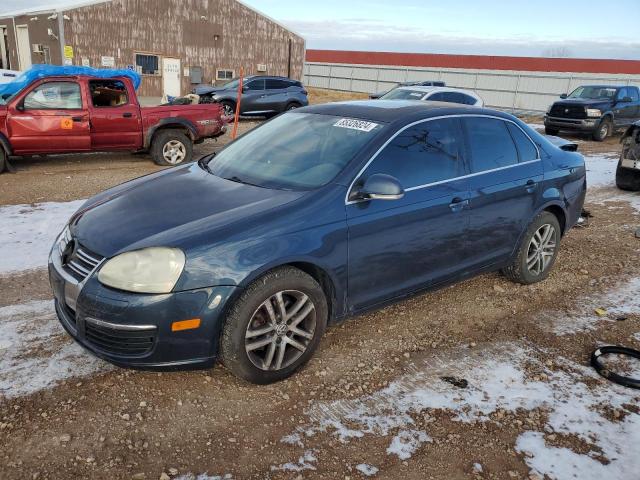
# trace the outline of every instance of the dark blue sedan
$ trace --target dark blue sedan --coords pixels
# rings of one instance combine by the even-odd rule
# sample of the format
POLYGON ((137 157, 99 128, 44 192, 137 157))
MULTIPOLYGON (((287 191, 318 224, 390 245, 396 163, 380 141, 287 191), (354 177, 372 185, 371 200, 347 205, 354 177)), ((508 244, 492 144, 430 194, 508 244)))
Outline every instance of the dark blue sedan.
POLYGON ((69 334, 94 354, 116 364, 139 368, 182 368, 211 365, 218 358, 236 375, 257 384, 285 379, 311 358, 328 324, 412 294, 456 282, 484 272, 499 270, 516 282, 530 284, 547 278, 556 258, 562 236, 578 221, 586 191, 584 159, 569 146, 559 147, 511 115, 490 110, 426 102, 398 101, 363 101, 312 106, 281 115, 197 163, 159 172, 113 188, 89 200, 73 217, 52 248, 49 268, 58 317, 69 334))

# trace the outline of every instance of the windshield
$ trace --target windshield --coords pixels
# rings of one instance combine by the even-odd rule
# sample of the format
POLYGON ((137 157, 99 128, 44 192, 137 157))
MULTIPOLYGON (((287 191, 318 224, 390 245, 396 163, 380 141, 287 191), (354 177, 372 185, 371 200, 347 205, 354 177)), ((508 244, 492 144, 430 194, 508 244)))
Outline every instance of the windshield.
POLYGON ((420 91, 407 89, 395 89, 382 96, 381 99, 388 100, 421 100, 425 95, 425 93, 420 91))
POLYGON ((324 115, 300 113, 287 113, 242 136, 210 160, 206 167, 214 175, 241 183, 245 183, 267 188, 294 190, 307 190, 317 188, 330 182, 351 161, 354 156, 382 130, 383 125, 371 122, 324 115))
POLYGON ((590 99, 612 99, 615 97, 617 89, 612 87, 590 86, 586 86, 584 87, 580 87, 573 91, 567 98, 590 99))
POLYGON ((236 78, 227 83, 222 86, 225 89, 237 89, 239 84, 239 78, 236 78))

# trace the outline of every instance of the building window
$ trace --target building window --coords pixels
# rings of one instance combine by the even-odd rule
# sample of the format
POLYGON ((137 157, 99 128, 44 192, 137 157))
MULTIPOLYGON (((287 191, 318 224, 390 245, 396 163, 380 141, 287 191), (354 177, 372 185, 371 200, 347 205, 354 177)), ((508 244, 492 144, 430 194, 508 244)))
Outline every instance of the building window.
POLYGON ((233 79, 235 75, 233 70, 221 69, 217 70, 216 71, 216 79, 219 80, 231 80, 233 79))
POLYGON ((135 54, 135 61, 138 72, 144 75, 160 75, 160 71, 159 67, 160 61, 159 56, 155 55, 145 54, 135 54))

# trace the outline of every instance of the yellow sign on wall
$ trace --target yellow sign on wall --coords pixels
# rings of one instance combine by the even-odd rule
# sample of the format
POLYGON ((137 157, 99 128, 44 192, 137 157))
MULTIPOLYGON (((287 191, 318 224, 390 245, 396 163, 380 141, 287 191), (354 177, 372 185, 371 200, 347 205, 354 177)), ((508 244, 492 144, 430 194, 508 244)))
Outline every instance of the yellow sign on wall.
POLYGON ((69 59, 73 59, 74 58, 74 54, 73 47, 69 45, 65 45, 64 50, 64 57, 69 59))

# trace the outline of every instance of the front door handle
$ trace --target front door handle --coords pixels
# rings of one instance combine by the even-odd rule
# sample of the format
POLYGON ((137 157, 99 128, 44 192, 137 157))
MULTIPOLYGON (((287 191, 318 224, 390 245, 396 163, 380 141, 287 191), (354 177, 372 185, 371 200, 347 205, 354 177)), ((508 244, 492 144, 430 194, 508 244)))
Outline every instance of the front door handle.
POLYGON ((532 180, 528 180, 526 184, 526 189, 527 193, 531 194, 535 192, 537 190, 538 184, 538 183, 532 180))
POLYGON ((133 114, 130 112, 126 112, 128 113, 124 113, 123 116, 125 118, 132 118, 133 114))
POLYGON ((81 122, 85 120, 85 118, 80 116, 73 116, 72 119, 73 122, 81 122))
POLYGON ((459 197, 455 197, 452 201, 449 207, 452 211, 453 212, 459 212, 469 205, 469 200, 464 200, 459 197))

